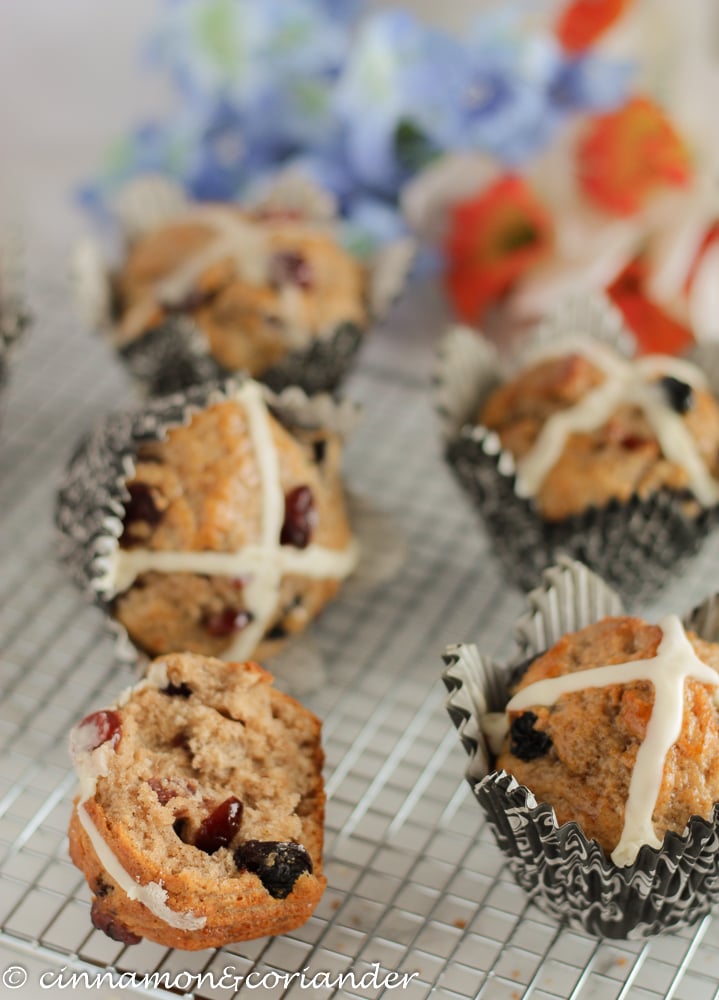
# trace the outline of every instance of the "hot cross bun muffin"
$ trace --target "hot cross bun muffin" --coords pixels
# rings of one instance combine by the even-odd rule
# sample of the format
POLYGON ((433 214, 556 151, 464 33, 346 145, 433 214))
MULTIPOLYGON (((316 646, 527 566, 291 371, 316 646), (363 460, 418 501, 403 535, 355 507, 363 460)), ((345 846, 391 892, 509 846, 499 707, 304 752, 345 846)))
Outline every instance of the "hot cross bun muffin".
POLYGON ((340 472, 341 445, 335 432, 287 428, 271 412, 258 385, 247 380, 233 397, 198 410, 185 425, 170 427, 164 439, 139 445, 133 473, 126 482, 122 533, 107 561, 102 587, 111 598, 111 612, 137 646, 152 656, 182 649, 232 660, 273 654, 288 637, 303 630, 333 596, 357 562, 357 549, 348 521, 340 472))
POLYGON ((686 361, 662 356, 646 356, 633 361, 625 360, 603 343, 579 337, 548 346, 520 372, 489 395, 477 415, 477 422, 497 433, 503 448, 511 453, 517 465, 518 487, 523 496, 533 497, 543 518, 555 522, 616 500, 626 502, 635 494, 643 499, 661 490, 690 495, 705 509, 719 504, 719 407, 699 369, 686 361))
POLYGON ((127 351, 166 322, 184 316, 192 320, 204 342, 204 349, 224 373, 242 370, 260 379, 293 352, 306 351, 318 342, 327 342, 340 330, 363 331, 368 321, 366 268, 340 245, 326 226, 296 217, 290 212, 252 212, 233 205, 198 205, 186 207, 180 216, 139 235, 130 245, 124 262, 113 281, 115 322, 114 335, 117 346, 127 351))
POLYGON ((632 864, 642 843, 659 848, 668 830, 681 835, 692 815, 711 819, 714 804, 719 801, 719 713, 716 700, 719 686, 719 646, 686 632, 675 615, 654 626, 632 617, 607 618, 561 638, 552 648, 518 670, 505 715, 506 734, 497 748, 496 769, 508 772, 529 789, 538 801, 551 803, 560 824, 573 820, 619 865, 632 864))
POLYGON ((197 950, 289 931, 309 919, 327 884, 322 871, 324 798, 319 720, 295 700, 271 687, 272 677, 254 663, 226 663, 191 654, 176 654, 154 661, 145 680, 121 696, 113 706, 88 715, 71 731, 70 750, 81 783, 69 828, 69 855, 85 876, 93 896, 91 917, 95 926, 120 942, 135 943, 144 937, 168 947, 197 950))

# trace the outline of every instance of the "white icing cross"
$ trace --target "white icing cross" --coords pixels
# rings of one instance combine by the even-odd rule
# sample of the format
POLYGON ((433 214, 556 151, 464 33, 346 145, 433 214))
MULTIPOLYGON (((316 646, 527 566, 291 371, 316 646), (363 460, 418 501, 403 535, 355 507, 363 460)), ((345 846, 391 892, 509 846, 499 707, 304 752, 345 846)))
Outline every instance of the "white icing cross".
POLYGON ((551 706, 565 693, 643 680, 652 683, 654 690, 654 703, 644 740, 638 750, 625 807, 624 825, 620 839, 611 856, 617 866, 626 866, 633 863, 641 846, 647 844, 657 849, 662 845, 654 831, 652 816, 662 782, 666 756, 680 735, 683 716, 685 679, 691 678, 715 688, 719 685, 719 674, 698 658, 677 615, 670 615, 658 624, 664 634, 654 657, 601 666, 535 682, 520 690, 508 703, 506 712, 522 711, 534 705, 551 706))
MULTIPOLYGON (((267 283, 272 252, 267 227, 242 216, 230 208, 219 205, 197 206, 176 220, 177 224, 187 223, 207 226, 214 230, 214 237, 206 244, 179 265, 174 272, 154 283, 146 295, 130 309, 122 321, 116 340, 120 346, 130 342, 144 332, 156 311, 158 304, 178 305, 188 296, 198 278, 213 265, 224 260, 231 260, 245 281, 256 286, 267 283)), ((283 284, 280 289, 278 307, 284 316, 290 346, 302 346, 306 339, 294 320, 297 315, 300 294, 298 289, 283 284)), ((302 232, 309 228, 307 223, 295 223, 294 228, 302 232)))
POLYGON ((147 294, 129 310, 121 325, 120 343, 127 343, 143 332, 156 310, 157 304, 179 304, 191 291, 197 278, 214 264, 226 259, 231 259, 247 282, 261 285, 266 279, 269 266, 269 247, 266 233, 262 227, 221 206, 205 206, 196 208, 177 220, 177 225, 185 222, 208 226, 215 231, 214 238, 178 266, 176 270, 153 284, 147 294))
POLYGON ((260 543, 246 546, 236 552, 198 551, 171 552, 146 549, 123 549, 117 544, 106 560, 105 571, 94 584, 100 592, 111 597, 128 589, 139 575, 147 571, 192 573, 209 576, 218 575, 247 578, 244 590, 248 609, 254 618, 236 637, 222 657, 228 660, 244 660, 251 656, 262 638, 278 604, 281 582, 284 574, 295 573, 316 579, 343 579, 355 569, 358 561, 358 547, 354 538, 342 551, 311 544, 304 550, 281 545, 280 538, 285 515, 285 498, 281 487, 279 461, 270 426, 268 410, 259 385, 248 379, 232 397, 243 404, 246 413, 255 456, 258 463, 263 506, 260 543))
POLYGON ((597 430, 607 422, 621 405, 629 404, 642 410, 656 436, 664 457, 686 471, 692 492, 703 506, 711 506, 719 502, 719 483, 712 477, 693 437, 680 415, 671 406, 660 386, 651 383, 660 376, 671 376, 696 388, 704 388, 706 383, 700 370, 690 363, 670 356, 650 355, 631 361, 623 358, 601 343, 580 337, 559 338, 531 356, 533 361, 574 351, 582 353, 604 371, 606 378, 598 387, 588 393, 574 405, 552 415, 546 422, 532 448, 517 463, 517 492, 524 497, 535 496, 561 455, 571 434, 597 430))

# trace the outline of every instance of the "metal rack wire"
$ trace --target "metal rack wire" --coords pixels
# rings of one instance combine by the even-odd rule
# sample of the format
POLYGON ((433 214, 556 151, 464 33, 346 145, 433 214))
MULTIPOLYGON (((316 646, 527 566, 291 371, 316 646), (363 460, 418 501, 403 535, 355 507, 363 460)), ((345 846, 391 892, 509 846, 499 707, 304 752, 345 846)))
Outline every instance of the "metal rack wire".
MULTIPOLYGON (((325 612, 313 631, 329 667, 326 683, 303 700, 324 719, 328 800, 326 843, 327 892, 310 922, 292 934, 199 953, 171 952, 148 942, 126 949, 91 928, 86 885, 67 857, 65 832, 75 785, 65 750, 66 732, 74 720, 115 696, 133 678, 113 665, 112 647, 99 614, 71 587, 54 561, 51 510, 60 470, 77 436, 104 412, 127 399, 128 388, 107 350, 75 325, 64 288, 43 281, 35 290, 36 326, 19 356, 0 422, 0 953, 73 970, 200 973, 232 966, 239 974, 298 971, 363 974, 374 969, 417 974, 400 994, 410 1000, 428 996, 517 1000, 524 997, 609 1000, 669 997, 703 1000, 719 996, 719 922, 708 918, 690 931, 647 942, 602 942, 559 926, 531 905, 514 882, 462 777, 465 759, 443 707, 439 653, 447 642, 479 639, 487 650, 505 649, 523 599, 503 586, 474 518, 442 464, 426 379, 429 344, 416 330, 417 316, 409 307, 370 347, 349 390, 366 405, 366 420, 347 450, 347 480, 392 513, 408 544, 408 560, 397 578, 366 593, 347 593, 325 612)), ((661 602, 685 607, 709 588, 715 543, 661 602)), ((373 997, 385 994, 381 989, 345 986, 314 989, 315 996, 373 997)), ((287 987, 270 979, 261 996, 307 996, 297 981, 287 987)), ((199 986, 196 997, 231 997, 236 991, 199 986)), ((145 989, 144 996, 168 996, 162 989, 145 989)))

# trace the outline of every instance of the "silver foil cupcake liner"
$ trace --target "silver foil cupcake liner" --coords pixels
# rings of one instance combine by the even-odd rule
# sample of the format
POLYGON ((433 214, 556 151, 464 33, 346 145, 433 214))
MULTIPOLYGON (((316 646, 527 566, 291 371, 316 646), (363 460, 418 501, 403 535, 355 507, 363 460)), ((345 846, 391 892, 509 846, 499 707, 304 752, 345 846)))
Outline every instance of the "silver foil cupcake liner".
MULTIPOLYGON (((206 340, 198 326, 188 316, 170 318, 160 326, 151 329, 130 344, 118 349, 118 355, 147 395, 160 396, 183 390, 195 384, 225 378, 235 374, 221 365, 209 352, 206 340)), ((298 385, 309 394, 335 391, 351 369, 364 337, 364 330, 357 324, 348 322, 336 327, 330 336, 313 339, 306 348, 288 351, 283 360, 255 377, 277 393, 289 386, 298 385)))
MULTIPOLYGON (((476 417, 492 390, 506 378, 510 367, 502 364, 494 346, 474 330, 458 327, 449 331, 440 347, 435 386, 435 398, 447 460, 455 476, 475 504, 484 523, 493 550, 502 565, 508 580, 526 592, 540 583, 542 571, 563 555, 584 562, 619 590, 627 600, 642 602, 662 588, 699 549, 710 531, 719 523, 719 508, 703 508, 695 516, 687 512, 689 495, 662 490, 644 499, 635 494, 626 502, 616 500, 554 523, 543 519, 534 502, 517 494, 515 461, 496 433, 476 423, 476 417)), ((524 353, 570 334, 583 333, 607 343, 624 355, 631 355, 632 341, 617 310, 603 297, 585 296, 569 300, 530 334, 516 354, 515 365, 524 353)), ((719 396, 719 344, 705 344, 690 358, 700 365, 714 394, 719 396)))
MULTIPOLYGON (((137 384, 149 396, 161 396, 181 391, 194 384, 226 378, 238 373, 223 366, 211 353, 206 336, 188 313, 171 314, 161 325, 147 330, 130 344, 118 344, 114 336, 118 316, 113 272, 99 247, 87 239, 77 249, 74 261, 76 293, 81 310, 88 324, 105 332, 137 384)), ((277 393, 294 384, 311 394, 335 391, 350 371, 369 328, 349 320, 309 340, 305 347, 290 348, 282 360, 254 377, 277 393)), ((120 196, 116 215, 127 241, 171 219, 189 204, 183 192, 166 179, 149 177, 135 180, 120 196)), ((414 243, 405 239, 380 250, 367 265, 369 323, 380 320, 400 295, 415 254, 414 243)), ((301 212, 304 218, 329 227, 334 223, 330 198, 309 181, 288 176, 266 191, 259 205, 301 212)))
MULTIPOLYGON (((59 554, 74 582, 108 614, 107 625, 115 641, 115 656, 119 664, 141 669, 150 661, 132 642, 123 626, 111 617, 112 594, 107 594, 105 581, 108 556, 115 550, 122 532, 125 504, 130 496, 124 483, 132 476, 139 445, 163 439, 170 428, 187 423, 194 412, 233 397, 247 379, 239 377, 219 382, 190 387, 182 393, 147 401, 137 409, 111 414, 77 444, 58 492, 55 516, 59 554)), ((394 577, 404 561, 404 541, 393 520, 378 510, 372 502, 347 494, 349 519, 360 546, 359 564, 345 586, 362 589, 371 587, 394 577)), ((349 401, 338 401, 326 394, 309 397, 296 386, 277 393, 264 389, 270 412, 289 430, 321 428, 347 437, 360 419, 360 407, 349 401)), ((310 672, 320 676, 323 668, 315 653, 315 663, 303 671, 302 691, 306 692, 310 672)), ((303 659, 312 660, 312 642, 303 645, 303 659)), ((286 687, 297 689, 288 666, 286 687)))
MULTIPOLYGON (((528 595, 530 610, 516 623, 517 653, 509 663, 501 666, 480 654, 474 645, 454 645, 445 650, 443 680, 449 692, 446 706, 469 758, 465 774, 516 880, 539 908, 572 927, 605 938, 641 938, 689 926, 706 914, 719 899, 719 804, 715 806, 711 820, 693 816, 682 835, 667 833, 660 849, 643 846, 632 866, 614 866, 596 841, 588 839, 576 822, 558 824, 552 806, 537 801, 531 791, 505 772, 495 770, 479 724, 484 713, 504 710, 513 673, 552 645, 562 636, 609 616, 623 613, 621 599, 603 580, 580 563, 565 559, 545 572, 543 585, 528 595)), ((719 596, 715 595, 684 616, 683 625, 708 641, 719 640, 719 596)))
POLYGON ((22 273, 21 252, 18 238, 8 234, 0 239, 0 389, 8 377, 10 359, 16 344, 31 320, 26 307, 22 286, 22 273))

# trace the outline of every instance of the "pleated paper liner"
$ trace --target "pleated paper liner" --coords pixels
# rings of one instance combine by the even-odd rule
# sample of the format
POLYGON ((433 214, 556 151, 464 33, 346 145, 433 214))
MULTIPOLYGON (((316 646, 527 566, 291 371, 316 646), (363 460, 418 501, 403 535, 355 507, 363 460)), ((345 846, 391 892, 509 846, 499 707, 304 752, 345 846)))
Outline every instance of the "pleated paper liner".
MULTIPOLYGON (((485 525, 491 545, 509 581, 525 591, 540 584, 542 570, 564 555, 584 562, 620 591, 627 600, 642 602, 666 585, 698 550, 719 519, 718 507, 699 509, 688 494, 662 490, 644 499, 635 494, 626 502, 617 500, 554 523, 543 519, 534 501, 517 495, 514 457, 502 447, 498 434, 476 423, 476 417, 489 394, 520 364, 522 354, 558 338, 580 333, 606 342, 624 355, 631 354, 631 340, 616 309, 602 297, 588 296, 568 301, 534 331, 509 365, 501 363, 496 347, 474 330, 457 326, 446 335, 440 347, 435 394, 447 461, 457 479, 476 506, 485 525)), ((706 344, 697 349, 694 358, 701 367, 713 393, 719 397, 719 344, 706 344)))
MULTIPOLYGON (((143 443, 164 439, 170 428, 188 423, 194 413, 213 404, 234 398, 247 380, 242 376, 215 383, 205 383, 167 397, 150 400, 138 408, 110 415, 77 445, 59 490, 55 516, 59 534, 59 554, 74 582, 108 614, 108 626, 115 639, 115 652, 118 663, 141 672, 150 660, 133 642, 122 625, 111 616, 112 595, 106 592, 104 579, 110 554, 117 548, 122 533, 125 504, 130 496, 124 483, 133 475, 137 450, 143 443)), ((373 501, 347 495, 349 522, 361 549, 359 564, 353 575, 342 587, 369 588, 393 577, 401 568, 405 553, 403 538, 393 519, 379 510, 373 501)), ((272 415, 289 430, 320 428, 347 437, 360 419, 359 406, 349 401, 338 401, 326 394, 308 397, 299 387, 292 387, 276 394, 265 388, 264 394, 272 415)), ((315 645, 304 633, 291 641, 269 665, 295 693, 306 693, 325 669, 315 645), (292 663, 301 658, 304 665, 303 678, 293 677, 292 663), (298 653, 292 661, 292 649, 298 653)))
MULTIPOLYGON (((719 805, 715 806, 711 820, 693 816, 682 836, 668 832, 660 849, 643 846, 631 867, 614 866, 596 841, 587 838, 576 822, 558 824, 551 805, 537 802, 531 791, 505 772, 493 770, 492 758, 480 729, 480 719, 486 712, 503 711, 508 699, 508 680, 516 667, 550 648, 561 636, 623 611, 621 599, 600 577, 578 562, 565 559, 545 572, 543 585, 528 595, 530 610, 516 623, 517 652, 511 663, 501 666, 480 654, 475 645, 456 645, 445 650, 443 680, 448 690, 447 709, 469 758, 465 774, 517 881, 539 908, 572 927, 605 938, 643 938, 663 932, 679 930, 696 922, 719 900, 719 805)), ((715 595, 684 616, 684 626, 708 641, 719 641, 719 597, 715 595)))
MULTIPOLYGON (((83 314, 90 326, 104 331, 139 386, 147 396, 166 395, 209 380, 218 380, 237 373, 223 366, 211 353, 208 338, 189 314, 169 315, 161 325, 148 330, 127 345, 118 344, 115 331, 119 316, 115 299, 113 273, 98 245, 87 239, 75 255, 76 294, 83 314)), ((306 346, 289 349, 282 360, 254 376, 276 392, 297 384, 309 394, 335 391, 351 370, 371 323, 381 320, 401 293, 414 257, 414 244, 404 239, 379 250, 367 264, 369 325, 365 327, 353 321, 341 322, 309 339, 306 346)), ((118 215, 127 240, 170 220, 189 206, 182 191, 170 182, 159 178, 136 179, 122 194, 118 215)), ((264 199, 275 208, 300 209, 304 219, 332 227, 335 222, 327 196, 311 182, 280 178, 264 199)))
POLYGON ((23 272, 21 243, 19 235, 15 232, 0 233, 0 389, 9 375, 11 357, 16 345, 31 320, 25 301, 22 276, 23 272))

